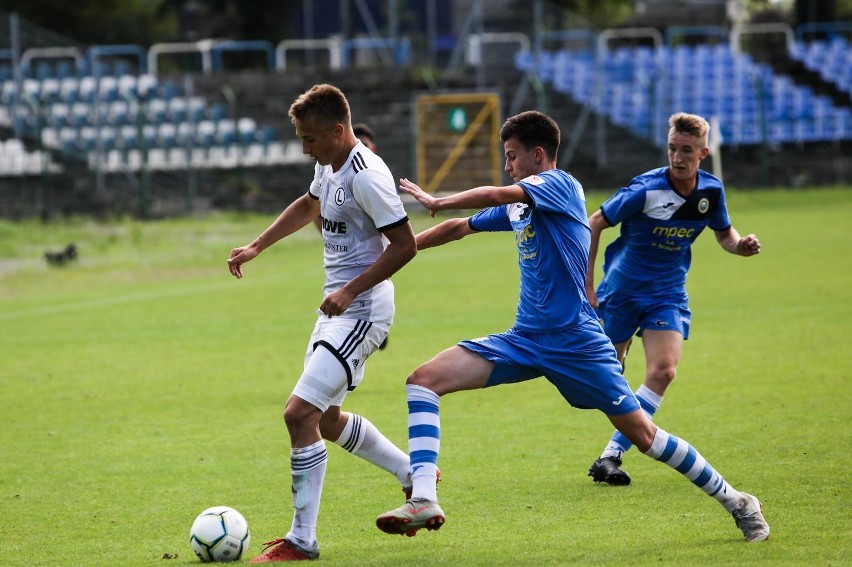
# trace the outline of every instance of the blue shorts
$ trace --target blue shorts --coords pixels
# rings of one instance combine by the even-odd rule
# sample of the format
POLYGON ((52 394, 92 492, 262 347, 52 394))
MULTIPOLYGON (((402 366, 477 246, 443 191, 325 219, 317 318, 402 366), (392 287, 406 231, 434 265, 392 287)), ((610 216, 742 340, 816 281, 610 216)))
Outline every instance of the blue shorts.
POLYGON ((566 331, 554 333, 532 333, 515 329, 481 338, 463 341, 459 345, 493 362, 495 366, 485 387, 521 382, 543 376, 557 388, 562 396, 574 407, 582 409, 598 409, 608 415, 623 415, 637 410, 640 406, 623 375, 612 344, 594 320, 566 331))
POLYGON ((648 298, 618 294, 612 294, 601 302, 597 310, 607 336, 616 344, 626 342, 635 334, 641 337, 644 330, 672 330, 681 333, 685 340, 688 339, 691 317, 686 294, 673 298, 648 298))

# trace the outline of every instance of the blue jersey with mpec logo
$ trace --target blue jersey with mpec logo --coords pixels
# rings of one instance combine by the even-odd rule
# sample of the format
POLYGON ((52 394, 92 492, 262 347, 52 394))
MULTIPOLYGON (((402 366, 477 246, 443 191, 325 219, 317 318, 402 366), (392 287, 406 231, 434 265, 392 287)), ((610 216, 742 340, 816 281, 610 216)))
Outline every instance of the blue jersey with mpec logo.
POLYGON ((587 218, 583 188, 577 180, 564 171, 553 169, 524 179, 518 182, 532 200, 533 204, 517 203, 484 209, 470 218, 470 227, 478 231, 514 231, 519 256, 520 276, 520 295, 517 309, 515 329, 531 332, 549 332, 566 329, 597 317, 585 298, 584 285, 590 241, 590 230, 587 218))
POLYGON ((699 169, 695 190, 687 197, 680 194, 671 184, 668 177, 668 167, 662 167, 645 173, 633 179, 629 185, 619 190, 601 206, 602 215, 609 225, 621 224, 621 235, 606 248, 603 270, 604 274, 597 291, 599 300, 603 301, 614 292, 637 296, 658 297, 684 294, 687 274, 691 261, 691 245, 706 226, 718 231, 729 229, 731 225, 727 212, 724 189, 719 179, 699 169))

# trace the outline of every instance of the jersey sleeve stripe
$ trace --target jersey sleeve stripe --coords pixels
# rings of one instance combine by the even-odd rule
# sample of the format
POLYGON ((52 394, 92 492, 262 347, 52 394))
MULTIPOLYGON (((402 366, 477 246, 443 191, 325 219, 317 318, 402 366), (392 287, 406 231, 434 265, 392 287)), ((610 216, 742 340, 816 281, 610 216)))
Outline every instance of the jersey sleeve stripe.
POLYGON ((395 222, 381 227, 377 227, 378 232, 383 232, 388 230, 402 225, 408 222, 409 218, 408 219, 407 215, 401 219, 395 222))
POLYGON ((366 162, 359 152, 356 152, 353 158, 353 167, 356 173, 361 171, 367 168, 366 162))

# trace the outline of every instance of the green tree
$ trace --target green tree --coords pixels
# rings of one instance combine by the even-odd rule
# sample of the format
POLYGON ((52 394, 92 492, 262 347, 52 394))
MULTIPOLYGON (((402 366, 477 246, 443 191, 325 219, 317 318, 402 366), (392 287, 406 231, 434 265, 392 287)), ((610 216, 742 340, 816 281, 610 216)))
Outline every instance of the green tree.
POLYGON ((251 0, 247 1, 229 0, 161 0, 157 11, 159 15, 174 17, 179 19, 190 10, 198 16, 198 33, 200 37, 222 38, 250 40, 264 39, 276 42, 293 34, 296 15, 301 6, 301 2, 290 0, 251 0))
POLYGON ((610 0, 606 1, 596 0, 552 0, 553 3, 574 14, 567 14, 562 17, 574 17, 579 16, 587 21, 594 27, 600 29, 617 26, 626 20, 632 13, 635 7, 635 0, 610 0))
POLYGON ((33 37, 33 41, 38 42, 39 31, 26 24, 34 24, 83 44, 135 44, 148 45, 155 42, 174 39, 177 31, 176 20, 168 13, 158 14, 158 3, 144 0, 32 0, 25 2, 18 0, 0 0, 0 10, 9 13, 17 13, 33 37))

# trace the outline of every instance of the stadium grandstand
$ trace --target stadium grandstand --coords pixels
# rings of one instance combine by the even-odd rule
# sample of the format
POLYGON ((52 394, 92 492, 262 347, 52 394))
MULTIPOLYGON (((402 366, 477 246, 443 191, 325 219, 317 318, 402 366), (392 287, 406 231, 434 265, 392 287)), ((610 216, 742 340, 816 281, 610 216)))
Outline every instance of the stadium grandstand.
MULTIPOLYGON (((716 150, 712 168, 725 163, 726 182, 746 186, 849 182, 852 173, 846 161, 852 142, 852 23, 840 22, 754 22, 730 15, 730 2, 678 2, 692 10, 679 19, 672 9, 653 20, 654 3, 620 27, 600 28, 546 0, 528 2, 527 19, 514 17, 511 1, 439 0, 406 3, 359 0, 350 4, 333 1, 303 2, 294 12, 300 34, 278 40, 198 39, 146 45, 85 45, 9 13, 0 12, 0 213, 13 218, 64 213, 167 215, 214 207, 272 208, 304 190, 311 166, 285 115, 290 101, 312 83, 338 83, 350 96, 355 120, 373 124, 383 156, 400 176, 417 172, 412 102, 418 94, 462 91, 499 93, 503 116, 534 107, 551 114, 562 124, 564 140, 559 163, 592 188, 613 188, 625 182, 631 173, 663 163, 667 116, 676 111, 696 112, 712 120, 716 150), (315 17, 322 10, 339 12, 338 27, 315 17)), ((457 142, 449 133, 443 143, 449 146, 457 142)))
POLYGON ((0 67, 0 126, 10 128, 19 142, 32 140, 50 155, 58 151, 64 159, 83 159, 92 170, 99 165, 111 172, 139 171, 144 165, 153 170, 185 169, 190 165, 197 168, 233 168, 240 164, 248 166, 271 165, 304 161, 299 146, 279 142, 274 127, 260 127, 252 117, 235 117, 223 103, 213 103, 170 80, 163 80, 148 71, 148 54, 139 46, 91 46, 85 52, 73 47, 31 48, 23 51, 19 65, 19 80, 9 63, 0 67), (132 63, 120 56, 135 55, 132 63))
MULTIPOLYGON (((728 43, 710 44, 702 43, 696 45, 621 47, 615 49, 518 52, 516 64, 519 69, 533 73, 556 89, 589 106, 612 122, 659 146, 666 142, 665 120, 674 111, 685 111, 716 119, 721 126, 722 144, 735 145, 759 144, 765 140, 773 144, 852 140, 852 108, 841 99, 837 102, 830 96, 816 94, 810 86, 797 84, 790 76, 776 73, 770 64, 757 62, 749 55, 734 49, 728 43)), ((847 99, 852 92, 848 76, 852 71, 852 50, 845 39, 838 37, 831 41, 792 42, 790 55, 821 75, 826 83, 831 82, 847 99)))

